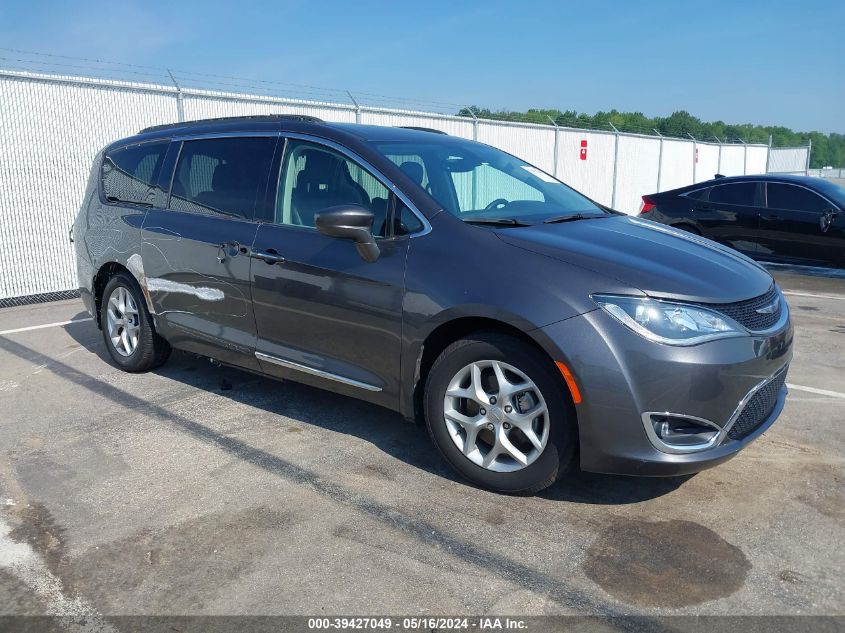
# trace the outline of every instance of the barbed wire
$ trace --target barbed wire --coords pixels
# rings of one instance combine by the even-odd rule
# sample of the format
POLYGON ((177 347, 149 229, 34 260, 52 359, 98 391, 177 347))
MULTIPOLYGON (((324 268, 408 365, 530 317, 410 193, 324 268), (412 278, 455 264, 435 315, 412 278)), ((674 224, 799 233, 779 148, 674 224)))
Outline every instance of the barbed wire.
MULTIPOLYGON (((563 112, 554 109, 529 111, 522 113, 505 110, 493 111, 448 101, 401 97, 364 91, 351 92, 346 89, 283 81, 243 77, 198 71, 193 71, 4 47, 0 47, 8 55, 0 56, 0 64, 11 70, 68 75, 70 71, 94 71, 102 79, 171 85, 175 82, 177 88, 240 93, 262 96, 323 102, 348 107, 352 105, 409 110, 425 113, 455 115, 473 119, 473 114, 481 121, 488 120, 533 124, 583 130, 629 133, 642 135, 690 140, 688 129, 682 126, 665 125, 657 117, 655 126, 624 121, 614 128, 610 118, 603 120, 571 111, 563 112), (553 114, 554 123, 548 117, 547 112, 553 114)), ((754 125, 724 125, 732 129, 746 130, 752 135, 754 125)), ((723 144, 744 143, 740 138, 722 138, 718 141, 723 144)), ((693 139, 702 143, 712 143, 717 139, 711 137, 693 139)))

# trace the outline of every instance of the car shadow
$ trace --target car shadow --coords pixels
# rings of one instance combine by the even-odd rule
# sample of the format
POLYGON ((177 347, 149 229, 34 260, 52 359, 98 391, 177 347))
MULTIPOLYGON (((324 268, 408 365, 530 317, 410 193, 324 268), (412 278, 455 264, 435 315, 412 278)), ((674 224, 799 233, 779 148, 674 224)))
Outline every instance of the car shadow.
MULTIPOLYGON (((286 418, 296 423, 311 425, 335 432, 355 436, 375 446, 387 454, 412 466, 449 480, 471 485, 454 473, 434 447, 424 426, 407 421, 393 411, 352 398, 291 381, 280 381, 231 367, 218 365, 205 358, 175 350, 166 364, 155 370, 156 374, 192 387, 214 393, 257 410, 286 418)), ((574 468, 562 480, 538 495, 545 499, 595 505, 620 505, 637 503, 665 495, 681 486, 690 477, 644 478, 587 473, 574 468)), ((78 343, 97 355, 102 361, 114 366, 100 332, 91 321, 64 325, 69 335, 78 343)), ((88 316, 80 313, 74 320, 88 316)))

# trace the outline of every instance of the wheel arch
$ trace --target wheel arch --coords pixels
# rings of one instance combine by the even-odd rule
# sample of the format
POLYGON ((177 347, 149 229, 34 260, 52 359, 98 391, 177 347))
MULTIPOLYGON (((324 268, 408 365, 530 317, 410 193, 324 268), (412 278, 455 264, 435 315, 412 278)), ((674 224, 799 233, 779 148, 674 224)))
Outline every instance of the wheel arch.
POLYGON ((103 292, 110 279, 120 272, 126 272, 137 282, 149 310, 151 314, 155 314, 147 286, 140 255, 131 255, 124 264, 115 260, 104 263, 98 268, 92 280, 91 288, 94 301, 96 322, 98 327, 102 328, 100 316, 103 292))
MULTIPOLYGON (((531 346, 543 354, 553 366, 556 361, 562 360, 555 347, 545 336, 539 328, 525 330, 512 323, 492 317, 484 316, 457 316, 439 324, 429 332, 419 347, 414 358, 415 366, 409 411, 405 414, 419 424, 424 422, 424 408, 423 404, 424 388, 428 375, 437 357, 451 344, 459 339, 478 332, 494 332, 509 335, 531 346)), ((559 372, 555 372, 556 377, 572 406, 573 415, 575 410, 569 389, 563 377, 559 372)))

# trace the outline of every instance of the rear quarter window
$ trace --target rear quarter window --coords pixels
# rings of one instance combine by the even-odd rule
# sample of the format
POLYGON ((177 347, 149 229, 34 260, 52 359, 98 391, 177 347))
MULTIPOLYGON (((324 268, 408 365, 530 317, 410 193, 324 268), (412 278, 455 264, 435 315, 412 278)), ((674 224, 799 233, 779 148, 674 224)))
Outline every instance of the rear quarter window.
POLYGON ((158 178, 169 141, 161 141, 126 146, 108 151, 104 156, 101 171, 102 192, 107 201, 117 203, 151 203, 154 196, 154 186, 158 178))

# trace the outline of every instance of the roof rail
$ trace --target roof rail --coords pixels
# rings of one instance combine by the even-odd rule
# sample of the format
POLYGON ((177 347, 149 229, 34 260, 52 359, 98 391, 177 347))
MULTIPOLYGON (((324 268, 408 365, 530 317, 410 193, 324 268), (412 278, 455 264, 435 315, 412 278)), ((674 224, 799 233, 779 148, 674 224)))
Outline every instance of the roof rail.
POLYGON ((240 121, 295 121, 313 123, 325 123, 322 119, 308 115, 290 114, 271 114, 269 115, 250 115, 201 119, 189 121, 151 126, 140 130, 139 134, 186 126, 201 123, 235 122, 240 121))
POLYGON ((448 135, 447 133, 441 130, 431 128, 416 126, 396 126, 402 129, 406 129, 439 134, 444 135, 448 135))

